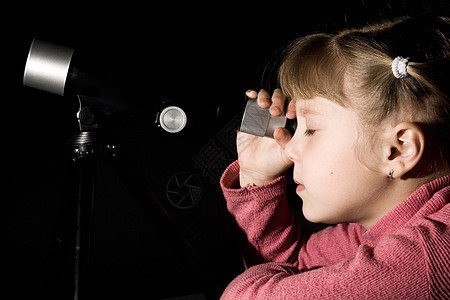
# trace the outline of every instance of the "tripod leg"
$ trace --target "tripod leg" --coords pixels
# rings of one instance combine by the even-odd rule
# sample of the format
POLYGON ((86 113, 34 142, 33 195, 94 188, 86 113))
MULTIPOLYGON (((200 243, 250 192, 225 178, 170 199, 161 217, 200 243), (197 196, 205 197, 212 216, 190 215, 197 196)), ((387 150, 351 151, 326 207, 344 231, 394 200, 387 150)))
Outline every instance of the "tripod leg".
POLYGON ((74 291, 74 299, 80 299, 80 294, 82 299, 86 298, 89 291, 89 284, 90 280, 89 275, 91 260, 92 225, 94 210, 94 188, 95 164, 91 158, 83 158, 78 161, 78 166, 79 182, 76 203, 75 228, 74 238, 75 242, 73 251, 74 251, 73 283, 74 291))
POLYGON ((58 211, 58 215, 55 227, 55 232, 51 246, 46 278, 43 293, 51 299, 81 299, 88 298, 89 288, 89 275, 91 246, 92 224, 94 209, 94 187, 95 163, 93 159, 89 157, 84 157, 75 160, 71 160, 66 174, 64 192, 58 211))

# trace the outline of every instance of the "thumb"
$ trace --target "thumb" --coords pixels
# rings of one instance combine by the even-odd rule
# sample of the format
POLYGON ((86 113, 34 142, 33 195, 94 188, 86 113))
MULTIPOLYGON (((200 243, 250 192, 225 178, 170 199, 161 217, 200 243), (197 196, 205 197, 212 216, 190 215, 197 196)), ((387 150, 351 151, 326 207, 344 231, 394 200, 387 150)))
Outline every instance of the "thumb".
POLYGON ((285 149, 286 146, 289 141, 291 140, 292 136, 290 132, 285 128, 281 127, 280 127, 274 131, 274 138, 278 144, 279 144, 282 149, 285 149))

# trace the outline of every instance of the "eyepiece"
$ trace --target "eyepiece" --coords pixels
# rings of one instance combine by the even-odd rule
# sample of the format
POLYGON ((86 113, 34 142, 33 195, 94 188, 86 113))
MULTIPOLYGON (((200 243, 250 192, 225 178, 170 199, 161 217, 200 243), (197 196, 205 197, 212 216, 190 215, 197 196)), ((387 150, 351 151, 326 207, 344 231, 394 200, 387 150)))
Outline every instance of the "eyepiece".
POLYGON ((256 136, 273 138, 274 131, 279 127, 283 127, 289 130, 293 134, 297 126, 297 123, 295 119, 293 120, 288 119, 284 114, 276 117, 271 116, 269 109, 260 107, 255 99, 248 99, 241 123, 240 131, 251 134, 256 136))

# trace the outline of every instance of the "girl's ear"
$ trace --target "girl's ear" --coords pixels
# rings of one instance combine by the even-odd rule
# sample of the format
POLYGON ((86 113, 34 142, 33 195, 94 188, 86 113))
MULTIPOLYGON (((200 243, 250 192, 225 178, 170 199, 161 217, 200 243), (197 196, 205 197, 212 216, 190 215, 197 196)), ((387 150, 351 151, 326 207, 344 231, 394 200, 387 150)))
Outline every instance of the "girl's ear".
POLYGON ((389 170, 386 170, 386 174, 392 170, 391 178, 400 178, 415 167, 423 156, 425 143, 425 137, 422 129, 412 122, 402 122, 394 127, 389 135, 387 146, 389 145, 389 149, 385 151, 389 170))

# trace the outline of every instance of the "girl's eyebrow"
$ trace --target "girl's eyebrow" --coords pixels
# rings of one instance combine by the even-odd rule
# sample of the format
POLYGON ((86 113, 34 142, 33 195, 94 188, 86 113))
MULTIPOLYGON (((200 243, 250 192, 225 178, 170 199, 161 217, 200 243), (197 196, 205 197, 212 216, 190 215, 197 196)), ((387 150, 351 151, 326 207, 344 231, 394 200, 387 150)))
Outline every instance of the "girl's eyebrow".
POLYGON ((298 109, 300 110, 299 111, 300 115, 304 116, 309 115, 316 116, 320 116, 323 115, 316 110, 310 108, 302 107, 298 109))
POLYGON ((295 99, 295 104, 296 110, 300 116, 326 116, 329 109, 329 107, 325 101, 327 101, 328 100, 323 100, 320 98, 317 99, 313 98, 315 99, 310 99, 306 100, 302 99, 295 99))

